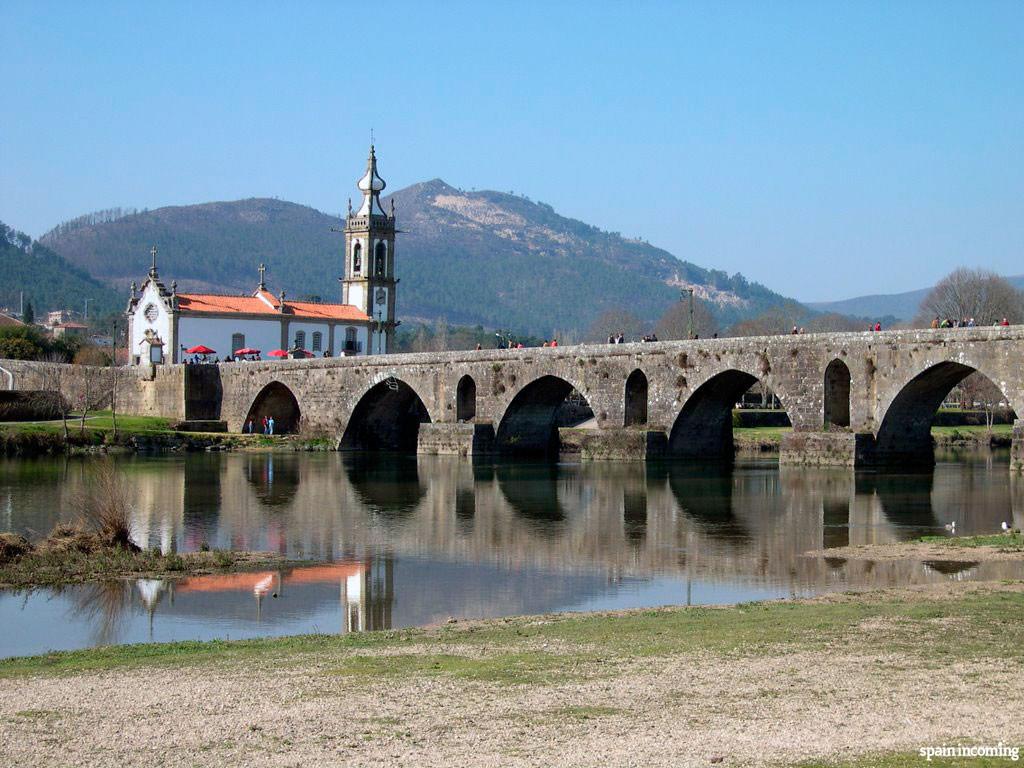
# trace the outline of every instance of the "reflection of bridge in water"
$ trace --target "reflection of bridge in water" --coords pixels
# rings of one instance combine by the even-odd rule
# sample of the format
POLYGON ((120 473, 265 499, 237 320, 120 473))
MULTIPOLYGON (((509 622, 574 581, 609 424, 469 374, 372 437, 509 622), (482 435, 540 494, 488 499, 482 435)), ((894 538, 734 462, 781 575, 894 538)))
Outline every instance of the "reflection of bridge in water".
MULTIPOLYGON (((618 575, 686 574, 745 582, 770 582, 798 589, 835 579, 835 566, 803 554, 826 547, 890 542, 941 531, 944 523, 956 519, 960 531, 994 531, 1011 512, 1016 525, 1024 523, 1021 481, 1001 468, 975 462, 944 464, 937 470, 895 474, 754 464, 730 470, 656 464, 480 464, 439 457, 340 460, 337 456, 248 455, 191 458, 151 474, 141 461, 130 474, 143 490, 152 481, 161 487, 138 517, 137 531, 149 542, 169 548, 196 549, 205 541, 216 547, 272 550, 289 556, 334 559, 389 553, 559 572, 598 571, 618 575)), ((892 577, 906 583, 915 579, 911 569, 892 577)), ((898 566, 874 564, 869 582, 883 569, 898 566)), ((851 562, 844 565, 847 580, 858 566, 851 562)))
MULTIPOLYGON (((896 586, 960 579, 1022 578, 1021 564, 1009 562, 963 563, 842 560, 804 554, 824 547, 889 542, 942 531, 943 523, 955 519, 962 533, 994 531, 1005 518, 1024 524, 1024 482, 1006 471, 1004 460, 940 462, 934 470, 902 474, 775 466, 773 462, 744 462, 730 471, 655 463, 551 465, 470 462, 446 457, 347 458, 333 454, 214 454, 119 460, 139 502, 133 523, 138 542, 170 551, 211 547, 275 551, 291 558, 316 558, 321 563, 250 573, 85 585, 29 601, 63 600, 70 606, 59 636, 72 647, 90 643, 150 639, 171 639, 276 634, 315 631, 337 632, 436 623, 450 616, 481 617, 575 609, 688 602, 718 602, 810 594, 832 589, 896 586)), ((25 471, 23 464, 0 464, 0 489, 24 488, 24 495, 0 499, 15 529, 45 531, 56 522, 56 510, 69 510, 82 481, 83 462, 42 462, 29 470, 33 481, 20 486, 2 472, 25 471)), ((0 615, 15 608, 0 597, 0 615)), ((32 611, 18 605, 19 620, 32 611)))

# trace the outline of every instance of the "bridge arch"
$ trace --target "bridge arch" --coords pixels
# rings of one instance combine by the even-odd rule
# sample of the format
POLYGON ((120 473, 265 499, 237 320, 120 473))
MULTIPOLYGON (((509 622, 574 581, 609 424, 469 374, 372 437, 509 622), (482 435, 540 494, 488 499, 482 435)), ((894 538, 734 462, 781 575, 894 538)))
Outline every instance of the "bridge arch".
POLYGON ((624 393, 624 427, 646 425, 648 421, 648 395, 649 389, 648 380, 643 371, 638 368, 632 371, 626 379, 624 393))
POLYGON ((456 406, 456 420, 460 422, 468 422, 473 421, 476 415, 476 401, 477 393, 476 383, 471 375, 467 374, 462 376, 457 385, 456 406))
POLYGON ((512 454, 557 456, 559 446, 558 426, 567 426, 593 416, 590 404, 580 387, 565 379, 555 375, 541 375, 520 388, 505 408, 496 432, 496 446, 499 452, 512 454), (576 411, 576 417, 564 424, 559 423, 560 413, 565 416, 567 408, 576 411), (570 395, 580 398, 578 402, 569 401, 570 395))
POLYGON ((831 361, 826 368, 824 375, 823 420, 824 427, 850 427, 850 413, 851 374, 849 368, 844 361, 837 358, 831 361))
MULTIPOLYGON (((711 376, 696 388, 685 401, 672 426, 669 436, 669 454, 680 457, 721 461, 732 459, 734 454, 733 427, 733 408, 745 392, 761 379, 753 374, 734 368, 730 368, 711 376)), ((778 391, 774 390, 782 408, 786 410, 786 403, 778 391)))
POLYGON ((393 376, 382 377, 365 392, 354 407, 339 445, 340 450, 416 452, 420 424, 431 422, 428 410, 419 394, 406 382, 393 376))
POLYGON ((253 432, 262 432, 262 422, 264 417, 274 419, 274 434, 286 434, 300 431, 301 421, 301 411, 296 398, 291 389, 280 381, 274 380, 265 385, 253 400, 247 412, 246 421, 251 420, 253 432))
POLYGON ((931 428, 936 412, 951 391, 973 373, 980 373, 999 389, 1008 405, 1019 415, 1021 403, 1013 401, 997 380, 985 375, 984 371, 962 360, 948 360, 932 364, 917 373, 902 385, 884 408, 875 436, 875 457, 881 462, 931 463, 934 459, 931 428))

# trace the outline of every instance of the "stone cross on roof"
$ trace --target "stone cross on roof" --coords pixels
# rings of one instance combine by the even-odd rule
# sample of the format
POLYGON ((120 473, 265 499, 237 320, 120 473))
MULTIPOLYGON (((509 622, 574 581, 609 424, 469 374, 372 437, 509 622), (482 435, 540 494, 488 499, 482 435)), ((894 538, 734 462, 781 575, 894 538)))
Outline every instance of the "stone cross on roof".
POLYGON ((265 290, 265 273, 266 269, 265 265, 261 262, 258 267, 258 270, 260 274, 259 284, 258 288, 261 292, 265 290))
POLYGON ((157 247, 153 245, 150 252, 152 260, 151 264, 151 268, 149 274, 151 278, 156 279, 158 275, 157 274, 157 247))

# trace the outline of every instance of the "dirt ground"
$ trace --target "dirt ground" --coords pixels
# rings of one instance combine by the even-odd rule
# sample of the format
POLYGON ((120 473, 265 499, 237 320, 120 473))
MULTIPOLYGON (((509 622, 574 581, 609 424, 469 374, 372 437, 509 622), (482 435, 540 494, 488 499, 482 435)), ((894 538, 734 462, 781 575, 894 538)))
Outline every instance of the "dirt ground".
MULTIPOLYGON (((377 679, 337 674, 340 655, 325 654, 293 666, 257 658, 250 663, 173 668, 166 666, 0 680, 0 754, 8 766, 141 766, 628 766, 785 765, 812 758, 846 758, 878 752, 910 751, 967 738, 979 743, 1024 743, 1024 666, 1019 659, 939 659, 901 654, 886 639, 899 629, 889 618, 874 618, 857 625, 852 642, 747 655, 703 652, 639 658, 613 655, 587 663, 608 668, 581 680, 513 685, 436 676, 410 675, 377 679)), ((486 654, 479 646, 460 647, 457 638, 445 653, 486 654)), ((940 600, 965 588, 958 584, 933 595, 940 600)), ((1019 585, 993 585, 992 589, 1022 591, 1019 585)), ((557 647, 570 660, 578 648, 557 647)), ((957 621, 939 616, 922 621, 939 623, 957 621)))
POLYGON ((859 560, 891 561, 889 560, 980 562, 1011 561, 1024 562, 1024 550, 1010 548, 1004 549, 993 546, 959 547, 943 543, 913 542, 898 542, 889 544, 871 544, 832 548, 807 552, 807 556, 823 556, 859 560))

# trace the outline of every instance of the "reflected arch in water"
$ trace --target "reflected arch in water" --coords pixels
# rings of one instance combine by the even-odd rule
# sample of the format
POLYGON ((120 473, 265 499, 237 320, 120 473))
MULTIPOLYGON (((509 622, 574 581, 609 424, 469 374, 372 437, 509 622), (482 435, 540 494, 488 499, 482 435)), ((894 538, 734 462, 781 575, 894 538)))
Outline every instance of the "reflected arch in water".
POLYGON ((254 432, 262 432, 262 421, 264 417, 274 419, 274 434, 284 434, 298 432, 300 428, 301 418, 301 412, 297 401, 291 389, 279 381, 271 381, 256 396, 247 413, 247 419, 252 421, 254 432))
MULTIPOLYGON (((973 373, 983 373, 976 368, 961 362, 945 361, 924 369, 902 386, 885 409, 884 414, 875 435, 875 455, 877 460, 886 463, 906 462, 917 463, 933 463, 934 457, 931 427, 936 413, 950 392, 973 373)), ((1009 402, 1009 398, 1000 390, 1004 400, 1012 407, 1020 404, 1009 402)), ((987 383, 997 387, 989 378, 987 383)))
POLYGON ((388 377, 374 385, 363 395, 353 410, 339 445, 339 450, 370 451, 391 451, 412 453, 416 451, 420 424, 430 422, 431 418, 423 401, 413 388, 405 382, 394 377, 388 377))
POLYGON ((730 369, 712 376, 698 387, 685 402, 672 427, 669 438, 669 454, 678 457, 722 461, 731 461, 734 456, 733 427, 733 409, 743 394, 760 380, 754 375, 737 369, 730 369))
POLYGON ((626 380, 624 395, 624 426, 638 426, 647 424, 648 418, 648 379, 641 369, 635 369, 626 380))
POLYGON ((849 368, 842 360, 836 358, 830 362, 826 368, 824 376, 823 423, 826 429, 831 426, 844 427, 850 427, 850 402, 851 376, 849 368))
POLYGON ((387 518, 401 518, 413 512, 424 498, 426 490, 420 481, 416 457, 386 457, 370 455, 354 454, 346 457, 343 464, 350 484, 359 500, 369 511, 387 518))
MULTIPOLYGON (((862 471, 856 472, 855 491, 857 496, 876 500, 885 522, 903 531, 911 538, 934 534, 941 531, 942 527, 934 513, 932 498, 935 474, 931 466, 915 466, 897 474, 862 471)), ((877 526, 879 521, 868 521, 877 526)))
POLYGON ((724 467, 695 467, 677 464, 669 469, 669 487, 683 515, 695 523, 705 535, 721 543, 738 547, 745 547, 751 539, 751 533, 735 513, 733 507, 733 483, 731 471, 724 467))
POLYGON ((517 515, 539 526, 559 527, 566 519, 566 512, 559 499, 558 489, 559 469, 556 464, 500 464, 495 467, 495 475, 499 487, 508 504, 517 515))
POLYGON ((578 387, 566 380, 556 376, 546 375, 527 383, 513 398, 505 410, 496 433, 496 447, 499 452, 514 455, 557 457, 559 446, 558 427, 575 425, 593 416, 593 411, 578 387))

